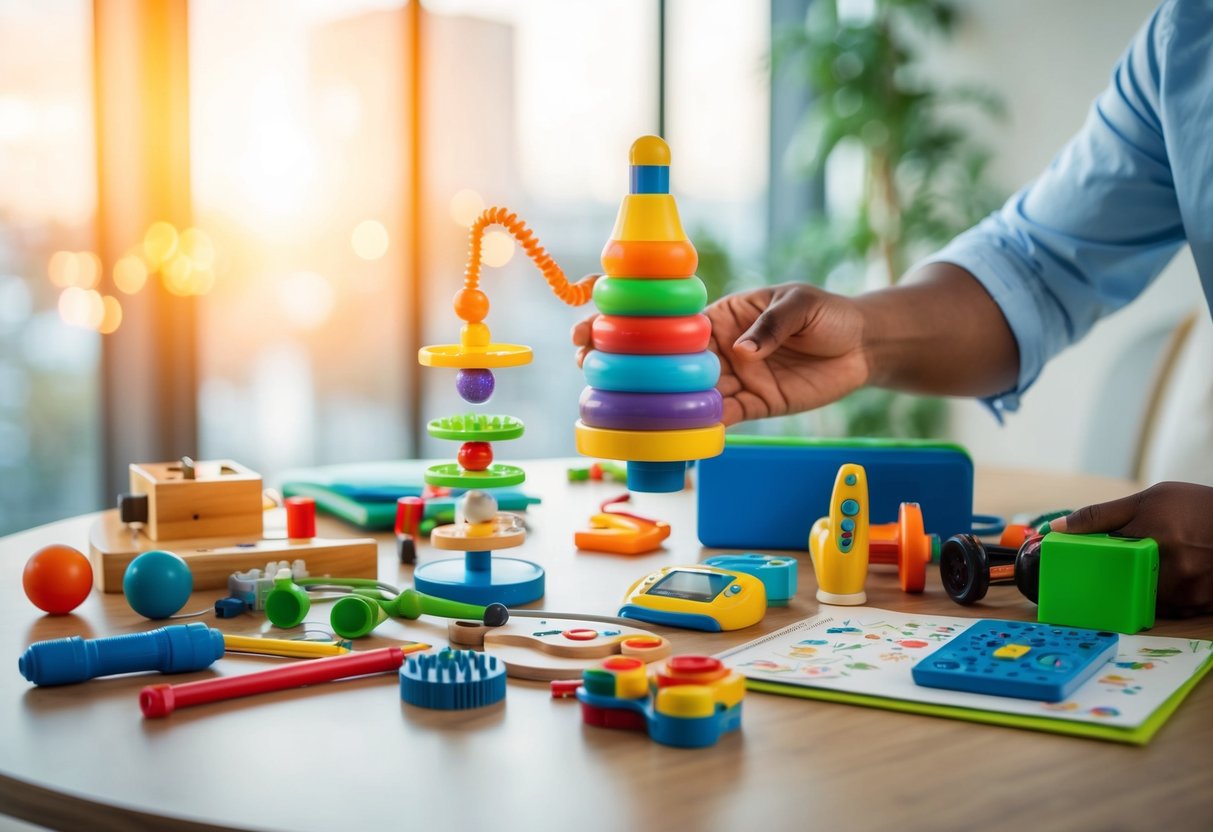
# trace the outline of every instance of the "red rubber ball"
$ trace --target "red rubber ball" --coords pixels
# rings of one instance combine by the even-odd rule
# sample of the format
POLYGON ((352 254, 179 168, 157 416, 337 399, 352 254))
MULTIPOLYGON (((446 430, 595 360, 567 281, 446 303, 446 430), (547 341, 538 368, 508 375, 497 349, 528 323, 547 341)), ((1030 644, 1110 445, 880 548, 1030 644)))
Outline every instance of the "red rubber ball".
POLYGON ((39 608, 50 614, 68 614, 85 600, 91 591, 93 582, 93 572, 88 558, 75 548, 53 543, 37 551, 28 561, 23 572, 23 588, 30 601, 39 608))

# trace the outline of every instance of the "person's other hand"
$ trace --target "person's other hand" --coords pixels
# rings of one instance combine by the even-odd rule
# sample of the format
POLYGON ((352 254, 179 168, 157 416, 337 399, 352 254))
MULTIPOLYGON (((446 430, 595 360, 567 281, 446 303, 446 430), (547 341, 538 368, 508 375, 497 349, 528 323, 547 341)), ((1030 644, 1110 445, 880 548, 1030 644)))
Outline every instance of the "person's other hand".
POLYGON ((854 301, 805 284, 786 284, 728 295, 705 310, 712 323, 711 347, 721 360, 721 376, 717 386, 724 397, 724 424, 809 410, 827 404, 866 384, 871 372, 863 349, 864 317, 854 301))
POLYGON ((1213 488, 1189 483, 1163 482, 1138 493, 1108 502, 1084 507, 1065 517, 1051 521, 1051 530, 1080 534, 1101 532, 1112 533, 1134 538, 1152 537, 1159 545, 1159 566, 1157 612, 1165 617, 1183 617, 1213 612, 1213 488))

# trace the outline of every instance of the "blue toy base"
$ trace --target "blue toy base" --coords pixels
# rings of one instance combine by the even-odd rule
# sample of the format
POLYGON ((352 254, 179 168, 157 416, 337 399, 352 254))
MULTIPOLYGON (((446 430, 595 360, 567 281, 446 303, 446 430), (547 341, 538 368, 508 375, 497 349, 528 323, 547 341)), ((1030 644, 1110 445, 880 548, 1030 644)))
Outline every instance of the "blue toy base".
POLYGON ((523 605, 542 598, 545 590, 545 573, 542 567, 532 562, 507 557, 489 557, 487 552, 468 552, 465 558, 454 558, 417 565, 414 572, 414 586, 419 592, 450 600, 480 605, 500 603, 508 607, 523 605))
POLYGON ((627 486, 629 490, 644 493, 669 493, 682 491, 685 486, 686 474, 686 461, 660 462, 628 461, 627 466, 627 486))

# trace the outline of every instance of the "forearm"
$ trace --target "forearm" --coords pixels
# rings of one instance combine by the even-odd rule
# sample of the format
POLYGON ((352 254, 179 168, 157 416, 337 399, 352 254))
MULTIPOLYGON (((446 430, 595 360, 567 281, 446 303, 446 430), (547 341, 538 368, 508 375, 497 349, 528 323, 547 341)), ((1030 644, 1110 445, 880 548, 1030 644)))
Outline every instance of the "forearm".
POLYGON ((862 310, 864 323, 863 341, 869 368, 870 385, 937 395, 991 396, 1014 388, 1018 377, 1019 353, 1015 338, 999 306, 971 273, 953 264, 935 262, 908 276, 900 285, 861 296, 855 300, 862 310))

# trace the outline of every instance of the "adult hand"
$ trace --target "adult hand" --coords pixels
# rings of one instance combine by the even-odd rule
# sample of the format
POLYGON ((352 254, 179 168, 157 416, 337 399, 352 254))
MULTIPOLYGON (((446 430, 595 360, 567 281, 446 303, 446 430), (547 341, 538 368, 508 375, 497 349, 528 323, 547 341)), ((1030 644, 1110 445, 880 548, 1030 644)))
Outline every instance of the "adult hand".
POLYGON ((1213 488, 1189 483, 1163 482, 1138 493, 1108 502, 1084 507, 1065 517, 1051 521, 1051 530, 1081 534, 1101 532, 1114 533, 1133 538, 1152 537, 1159 545, 1159 569, 1157 603, 1158 614, 1167 617, 1184 617, 1213 612, 1213 488))
MULTIPOLYGON (((870 372, 862 347, 864 319, 854 301, 804 284, 787 284, 727 295, 704 310, 713 327, 709 347, 721 360, 721 377, 716 385, 724 399, 723 421, 727 426, 745 420, 775 416, 820 407, 865 384, 870 372)), ((572 332, 579 366, 591 347, 592 316, 576 324, 572 332)))
POLYGON ((866 384, 872 372, 864 348, 865 318, 854 300, 805 284, 785 284, 728 295, 705 310, 712 323, 711 347, 721 360, 721 376, 717 386, 724 398, 724 424, 814 409, 833 401, 866 384))

